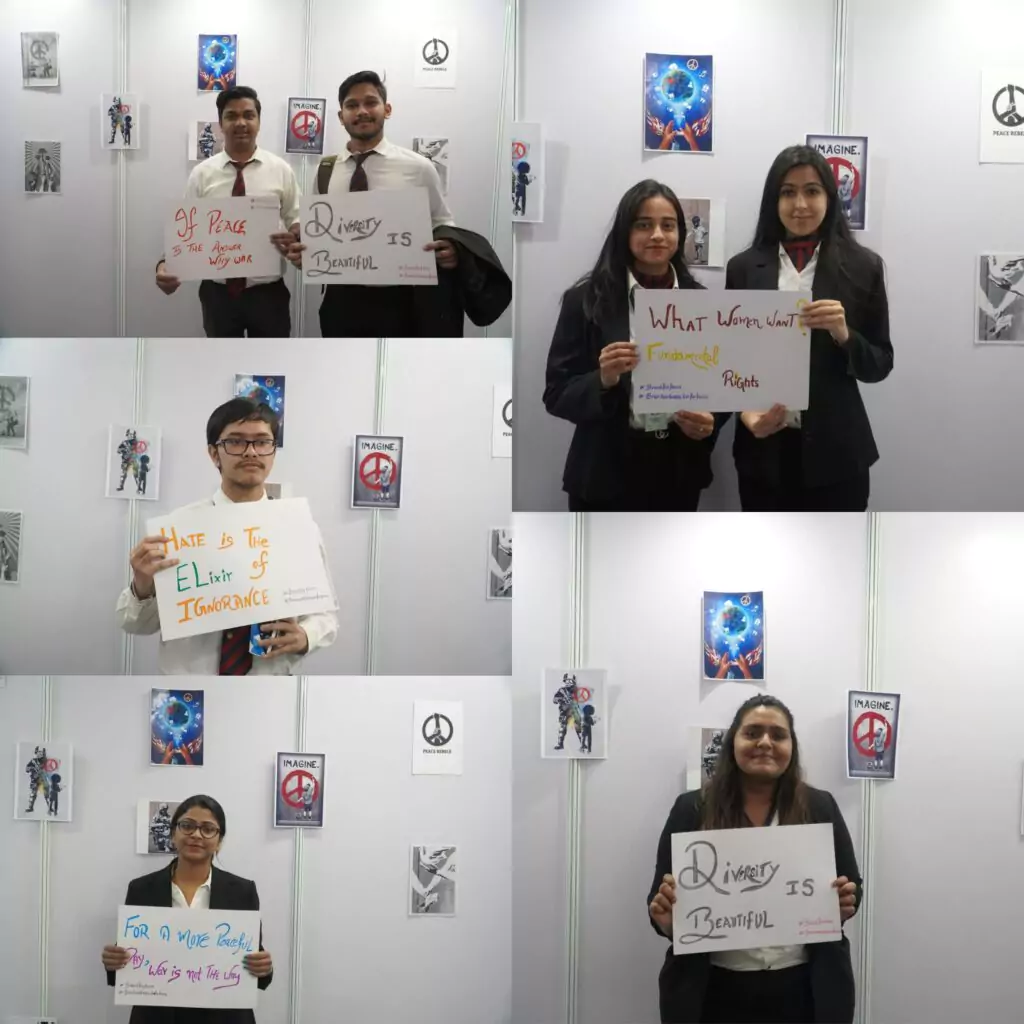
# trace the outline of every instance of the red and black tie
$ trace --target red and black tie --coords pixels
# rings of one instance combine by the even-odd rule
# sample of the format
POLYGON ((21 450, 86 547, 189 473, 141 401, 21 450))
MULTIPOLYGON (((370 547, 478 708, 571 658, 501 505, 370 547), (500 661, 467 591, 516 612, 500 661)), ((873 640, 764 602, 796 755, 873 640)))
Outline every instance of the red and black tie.
MULTIPOLYGON (((236 170, 236 176, 231 195, 236 196, 246 196, 246 191, 243 170, 252 160, 242 163, 233 161, 229 161, 236 170)), ((226 281, 229 297, 236 298, 244 292, 246 285, 246 277, 232 278, 226 281)))
POLYGON ((817 247, 818 239, 798 239, 800 240, 785 241, 783 245, 797 272, 801 274, 812 258, 817 247))
POLYGON ((219 675, 245 675, 249 673, 253 662, 253 656, 249 650, 250 630, 246 625, 223 631, 221 645, 219 675))

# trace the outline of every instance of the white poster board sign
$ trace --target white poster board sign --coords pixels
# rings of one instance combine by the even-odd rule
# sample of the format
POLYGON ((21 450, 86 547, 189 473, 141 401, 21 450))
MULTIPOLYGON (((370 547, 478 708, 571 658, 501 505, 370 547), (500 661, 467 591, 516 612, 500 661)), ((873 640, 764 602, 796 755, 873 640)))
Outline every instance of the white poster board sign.
POLYGON ((128 906, 118 908, 117 944, 131 953, 129 964, 115 973, 115 1005, 233 1009, 256 1008, 258 996, 257 978, 244 969, 243 956, 259 951, 260 915, 258 911, 234 911, 128 906))
POLYGON ((838 891, 832 887, 836 874, 832 824, 743 828, 672 834, 672 868, 676 881, 677 901, 673 909, 673 946, 675 955, 836 941, 842 936, 838 891))
POLYGON ((424 246, 433 241, 432 222, 427 188, 415 187, 399 189, 377 189, 361 192, 306 196, 302 197, 300 213, 301 238, 306 247, 303 253, 303 279, 305 284, 413 285, 437 285, 436 259, 433 251, 424 251, 424 246))
POLYGON ((281 257, 270 236, 281 229, 280 203, 275 195, 254 195, 211 199, 188 199, 175 203, 169 210, 169 218, 164 227, 164 249, 167 273, 184 280, 273 277, 282 275, 281 257))
POLYGON ((187 509, 147 520, 145 534, 168 536, 167 556, 180 559, 179 564, 155 574, 155 584, 163 641, 218 631, 241 625, 261 624, 337 608, 320 544, 320 535, 304 497, 281 500, 239 503, 187 509))
POLYGON ((633 406, 637 413, 673 413, 680 410, 720 412, 766 411, 778 402, 793 410, 806 410, 808 403, 811 331, 800 323, 799 311, 812 300, 810 292, 669 290, 636 289, 631 334, 639 349, 639 364, 632 374, 633 406))

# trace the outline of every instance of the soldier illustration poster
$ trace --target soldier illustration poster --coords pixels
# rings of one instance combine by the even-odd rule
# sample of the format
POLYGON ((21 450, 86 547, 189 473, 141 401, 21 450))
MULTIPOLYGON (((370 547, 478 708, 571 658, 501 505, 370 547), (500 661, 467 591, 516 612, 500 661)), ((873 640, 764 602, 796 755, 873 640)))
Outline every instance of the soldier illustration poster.
POLYGON ((704 678, 708 680, 734 680, 759 681, 764 679, 765 667, 765 629, 763 592, 705 592, 703 602, 703 626, 704 678))
POLYGON ((679 55, 647 53, 645 59, 644 150, 712 153, 714 149, 713 116, 714 90, 714 58, 709 55, 679 55))
POLYGON ((487 599, 513 599, 512 559, 513 547, 513 534, 511 528, 492 528, 489 533, 488 554, 487 599))
POLYGON ((151 692, 150 737, 150 757, 152 765, 189 766, 202 766, 204 759, 204 690, 167 690, 154 688, 151 692))
POLYGON ((15 782, 14 817, 19 820, 72 822, 73 753, 71 744, 39 741, 26 741, 17 743, 14 778, 15 782))
POLYGON ((109 498, 157 501, 159 497, 159 481, 161 461, 161 429, 155 426, 114 424, 109 427, 107 454, 106 487, 105 495, 109 498))
POLYGON ((101 95, 100 106, 101 133, 100 137, 101 147, 106 150, 140 149, 140 119, 138 98, 133 94, 123 93, 109 94, 101 95))
POLYGON ((1024 163, 1024 64, 1013 68, 986 69, 982 72, 980 103, 980 163, 1024 163))
POLYGON ((410 874, 410 895, 409 910, 410 916, 456 916, 456 864, 457 848, 453 845, 418 845, 412 847, 410 874))
POLYGON ((279 752, 277 756, 275 778, 274 827, 305 827, 322 828, 324 823, 324 778, 325 754, 285 753, 279 752))
POLYGON ((404 438, 397 436, 356 435, 354 446, 352 489, 352 508, 371 508, 400 509, 401 503, 404 438))
POLYGON ((900 694, 850 690, 848 694, 847 739, 847 756, 848 778, 873 779, 895 779, 900 705, 900 694))
POLYGON ((236 84, 237 68, 237 35, 207 35, 199 34, 198 42, 197 90, 201 92, 222 91, 232 88, 236 84))
POLYGON ((449 139, 445 137, 414 137, 412 141, 413 151, 429 160, 437 172, 439 177, 442 195, 447 195, 449 187, 449 139))
POLYGON ((0 584, 16 584, 20 582, 21 568, 20 559, 23 513, 19 511, 0 509, 0 584))
POLYGON ((188 158, 190 162, 202 161, 223 151, 224 147, 224 135, 218 120, 215 118, 211 120, 202 119, 189 123, 188 158))
POLYGON ((21 32, 23 87, 55 87, 59 85, 58 32, 21 32))
POLYGON ((806 144, 823 155, 832 170, 837 187, 840 206, 843 214, 852 230, 865 230, 867 225, 868 169, 868 137, 819 135, 807 135, 806 144))
POLYGON ((279 423, 277 442, 278 449, 284 449, 285 387, 286 379, 284 375, 248 374, 235 374, 234 396, 248 398, 260 404, 268 406, 277 416, 279 423))
POLYGON ((459 775, 463 774, 463 706, 461 702, 433 700, 416 700, 414 704, 412 745, 412 774, 417 775, 438 775, 442 774, 459 775))
POLYGON ((542 723, 541 734, 542 757, 564 759, 599 759, 607 757, 607 717, 608 711, 605 669, 548 669, 544 671, 541 704, 542 723))
MULTIPOLYGON (((1010 254, 986 254, 979 257, 977 299, 977 344, 1024 344, 1024 253, 1010 254)), ((0 429, 3 414, 0 409, 0 429)))
POLYGON ((180 802, 167 800, 155 800, 143 799, 138 802, 136 826, 136 852, 142 855, 173 854, 171 822, 180 802))
POLYGON ((692 727, 688 729, 687 746, 687 764, 686 787, 688 791, 702 788, 707 785, 714 773, 728 729, 728 725, 713 727, 692 727))
POLYGON ((511 197, 513 222, 534 223, 543 223, 545 173, 543 130, 540 123, 517 122, 512 125, 510 149, 511 197))
POLYGON ((307 155, 321 155, 324 150, 325 120, 327 101, 321 98, 310 98, 290 97, 288 101, 285 153, 307 155))
POLYGON ((34 140, 25 142, 25 169, 24 184, 26 193, 35 194, 61 194, 61 143, 57 141, 44 141, 34 140))
POLYGON ((25 449, 27 445, 27 437, 29 398, 29 386, 30 378, 26 376, 0 375, 0 448, 10 448, 25 449))

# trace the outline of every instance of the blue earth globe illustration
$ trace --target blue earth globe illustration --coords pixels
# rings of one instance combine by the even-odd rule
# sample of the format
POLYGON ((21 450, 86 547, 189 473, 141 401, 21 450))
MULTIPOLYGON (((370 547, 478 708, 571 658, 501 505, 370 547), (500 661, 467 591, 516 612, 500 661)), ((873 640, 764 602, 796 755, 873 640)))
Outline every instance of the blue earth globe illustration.
POLYGON ((723 633, 731 637, 736 637, 742 635, 748 627, 748 620, 743 610, 734 604, 723 609, 720 618, 720 622, 723 633))
POLYGON ((172 699, 167 702, 164 712, 165 719, 170 727, 176 730, 182 730, 189 724, 190 718, 190 713, 189 709, 185 703, 176 699, 172 699))
POLYGON ((661 91, 671 103, 676 104, 692 99, 695 89, 695 85, 692 79, 682 68, 672 68, 663 76, 661 83, 661 91))

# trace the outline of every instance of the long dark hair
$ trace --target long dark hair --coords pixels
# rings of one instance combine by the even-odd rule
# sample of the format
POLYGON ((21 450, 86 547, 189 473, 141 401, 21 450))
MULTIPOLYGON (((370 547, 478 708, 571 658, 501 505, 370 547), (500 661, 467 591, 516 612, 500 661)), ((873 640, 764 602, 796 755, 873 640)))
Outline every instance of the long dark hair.
POLYGON ((778 206, 782 185, 787 174, 797 167, 810 166, 815 170, 828 197, 827 211, 818 231, 820 242, 819 266, 830 272, 835 279, 841 295, 846 302, 862 300, 869 293, 878 256, 856 240, 840 207, 837 184, 831 168, 820 152, 806 145, 795 145, 783 150, 773 162, 766 179, 753 243, 755 247, 776 249, 787 237, 786 230, 779 217, 778 206))
POLYGON ((792 714, 787 706, 778 698, 768 695, 756 695, 743 703, 738 709, 724 738, 713 776, 699 799, 702 829, 738 828, 750 825, 745 813, 742 774, 735 757, 735 738, 748 712, 759 707, 774 708, 782 712, 787 720, 792 741, 792 756, 787 768, 777 781, 774 805, 777 811, 779 823, 784 825, 807 823, 809 819, 806 797, 806 790, 799 758, 799 747, 792 714))
POLYGON ((629 249, 629 237, 642 204, 651 198, 664 197, 674 206, 679 228, 679 246, 669 261, 674 268, 681 288, 698 288, 702 286, 693 278, 685 261, 686 220, 679 199, 670 187, 652 179, 646 179, 629 188, 620 200, 609 232, 604 241, 594 268, 572 287, 584 286, 583 311, 588 320, 595 322, 610 318, 620 313, 627 302, 626 286, 627 272, 632 268, 633 257, 629 249))

